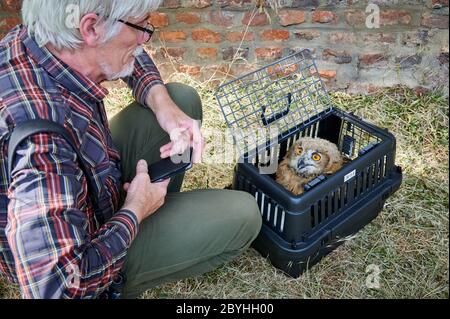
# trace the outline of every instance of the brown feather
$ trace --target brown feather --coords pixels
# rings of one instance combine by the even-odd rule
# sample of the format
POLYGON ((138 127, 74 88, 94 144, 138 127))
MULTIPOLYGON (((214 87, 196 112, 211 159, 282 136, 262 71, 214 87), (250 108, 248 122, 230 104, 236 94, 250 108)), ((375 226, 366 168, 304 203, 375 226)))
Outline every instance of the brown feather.
POLYGON ((341 154, 336 145, 326 140, 318 138, 310 138, 306 137, 304 138, 300 138, 290 149, 284 158, 279 164, 276 175, 276 181, 291 192, 296 195, 302 194, 304 190, 304 186, 310 181, 321 174, 332 174, 337 171, 342 167, 343 161, 341 154), (316 149, 325 157, 323 161, 326 165, 319 174, 304 176, 297 174, 295 170, 290 167, 289 163, 292 156, 295 156, 295 148, 300 145, 306 149, 316 149))

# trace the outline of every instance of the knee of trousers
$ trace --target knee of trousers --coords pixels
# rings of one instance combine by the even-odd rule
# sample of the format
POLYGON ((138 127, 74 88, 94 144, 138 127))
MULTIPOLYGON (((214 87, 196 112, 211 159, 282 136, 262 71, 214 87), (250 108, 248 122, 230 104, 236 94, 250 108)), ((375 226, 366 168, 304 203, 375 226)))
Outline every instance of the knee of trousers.
POLYGON ((250 242, 254 240, 259 233, 262 225, 262 219, 259 207, 258 206, 254 197, 248 193, 241 191, 233 191, 232 199, 230 196, 230 203, 235 203, 229 207, 234 211, 228 212, 230 215, 237 214, 237 219, 242 226, 245 233, 248 234, 250 242))

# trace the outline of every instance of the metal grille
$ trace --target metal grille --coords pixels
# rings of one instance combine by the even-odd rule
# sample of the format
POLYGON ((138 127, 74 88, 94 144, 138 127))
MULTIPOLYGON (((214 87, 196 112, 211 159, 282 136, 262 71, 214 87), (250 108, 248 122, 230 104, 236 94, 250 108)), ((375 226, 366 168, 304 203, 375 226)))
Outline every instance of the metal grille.
POLYGON ((283 138, 331 111, 332 107, 329 97, 320 78, 317 68, 309 50, 302 50, 253 72, 220 86, 216 94, 217 99, 229 128, 231 128, 235 142, 241 155, 247 158, 271 146, 278 144, 278 140, 283 138))
POLYGON ((344 155, 353 160, 358 157, 364 154, 376 146, 380 142, 380 138, 347 121, 343 121, 340 133, 339 143, 338 147, 344 155))

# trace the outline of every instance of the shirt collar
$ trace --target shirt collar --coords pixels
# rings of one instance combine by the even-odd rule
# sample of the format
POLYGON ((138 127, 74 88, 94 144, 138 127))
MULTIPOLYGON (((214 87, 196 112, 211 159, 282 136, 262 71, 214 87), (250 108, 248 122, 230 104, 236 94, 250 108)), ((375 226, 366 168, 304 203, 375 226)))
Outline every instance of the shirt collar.
POLYGON ((20 35, 22 42, 26 47, 31 58, 32 58, 42 67, 59 83, 71 92, 75 93, 79 96, 83 96, 100 103, 109 93, 107 89, 89 79, 71 68, 65 63, 56 57, 45 47, 39 47, 35 40, 28 35, 27 27, 24 27, 20 35))

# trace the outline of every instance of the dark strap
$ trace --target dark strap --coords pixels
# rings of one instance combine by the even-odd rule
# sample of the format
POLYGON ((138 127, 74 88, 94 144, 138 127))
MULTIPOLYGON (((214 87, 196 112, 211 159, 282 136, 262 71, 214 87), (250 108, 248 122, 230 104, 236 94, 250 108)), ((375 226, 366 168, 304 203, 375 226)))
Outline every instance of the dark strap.
POLYGON ((88 190, 89 196, 94 206, 96 205, 96 200, 94 196, 92 183, 91 185, 89 175, 84 162, 82 161, 82 157, 80 152, 67 132, 67 130, 61 125, 53 121, 42 119, 33 119, 18 124, 14 129, 10 137, 8 147, 8 183, 11 184, 11 179, 12 167, 17 147, 27 138, 38 133, 54 133, 63 137, 70 145, 77 155, 79 165, 85 175, 88 182, 88 190))

